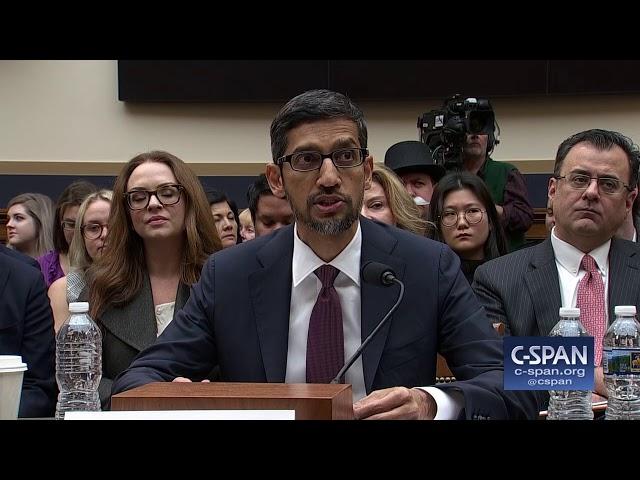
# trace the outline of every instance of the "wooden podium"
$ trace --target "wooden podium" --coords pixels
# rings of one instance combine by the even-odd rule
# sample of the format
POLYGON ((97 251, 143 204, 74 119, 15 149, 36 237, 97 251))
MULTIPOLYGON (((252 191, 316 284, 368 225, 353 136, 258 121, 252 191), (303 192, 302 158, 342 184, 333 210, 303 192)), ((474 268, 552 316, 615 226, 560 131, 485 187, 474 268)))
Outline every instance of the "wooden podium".
POLYGON ((295 420, 346 420, 353 419, 352 389, 350 384, 293 384, 271 383, 224 383, 220 382, 204 383, 160 382, 149 384, 112 396, 111 409, 132 411, 141 410, 240 410, 244 409, 261 410, 295 410, 295 420))

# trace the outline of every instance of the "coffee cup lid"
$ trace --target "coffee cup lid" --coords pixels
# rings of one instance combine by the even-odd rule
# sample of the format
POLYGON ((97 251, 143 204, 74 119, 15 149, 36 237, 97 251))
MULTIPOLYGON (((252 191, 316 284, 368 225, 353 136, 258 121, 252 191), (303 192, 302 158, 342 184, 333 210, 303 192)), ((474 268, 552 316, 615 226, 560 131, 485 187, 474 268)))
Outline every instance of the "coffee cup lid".
POLYGON ((0 355, 0 372, 9 372, 24 371, 28 368, 26 364, 22 362, 22 357, 15 355, 0 355))

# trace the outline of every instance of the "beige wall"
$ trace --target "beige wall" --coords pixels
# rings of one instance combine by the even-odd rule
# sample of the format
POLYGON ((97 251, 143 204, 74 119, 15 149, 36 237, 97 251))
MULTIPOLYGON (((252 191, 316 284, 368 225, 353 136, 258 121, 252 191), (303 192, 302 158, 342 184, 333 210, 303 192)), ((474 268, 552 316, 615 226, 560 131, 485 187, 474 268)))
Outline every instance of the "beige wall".
MULTIPOLYGON (((199 173, 214 164, 227 173, 242 174, 260 167, 254 164, 270 161, 269 125, 280 104, 126 104, 117 100, 117 61, 0 61, 0 165, 4 171, 51 173, 70 168, 67 162, 97 162, 116 173, 116 163, 125 162, 137 153, 153 149, 165 149, 192 163, 202 164, 199 173)), ((559 142, 570 134, 584 129, 597 127, 618 130, 640 143, 640 96, 575 96, 544 98, 510 98, 492 100, 501 130, 501 142, 494 154, 495 159, 524 161, 522 170, 547 172, 559 142)), ((387 147, 398 141, 417 138, 416 122, 418 115, 439 106, 441 101, 418 103, 412 102, 361 103, 369 125, 369 148, 376 159, 382 161, 387 147)), ((89 167, 77 164, 77 173, 84 173, 89 167)))

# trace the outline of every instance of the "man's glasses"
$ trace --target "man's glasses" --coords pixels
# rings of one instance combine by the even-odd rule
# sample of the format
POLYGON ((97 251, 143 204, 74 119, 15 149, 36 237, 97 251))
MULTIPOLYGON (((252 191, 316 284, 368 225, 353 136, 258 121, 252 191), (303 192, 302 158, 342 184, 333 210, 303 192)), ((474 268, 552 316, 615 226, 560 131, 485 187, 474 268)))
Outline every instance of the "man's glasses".
POLYGON ((92 240, 97 239, 103 234, 103 229, 108 226, 105 224, 91 223, 87 223, 80 228, 85 239, 92 240))
POLYGON ((327 153, 323 153, 315 151, 304 151, 298 152, 278 158, 275 163, 280 166, 286 162, 290 163, 292 169, 296 171, 305 172, 312 171, 320 169, 325 158, 330 158, 335 166, 341 168, 350 168, 360 166, 368 154, 367 148, 346 148, 327 153))
POLYGON ((181 193, 184 189, 183 185, 172 184, 164 185, 153 191, 143 190, 134 190, 124 193, 129 207, 132 210, 140 210, 146 208, 149 204, 151 196, 155 195, 159 203, 164 206, 171 205, 178 203, 181 197, 181 193))
POLYGON ((570 187, 576 190, 586 190, 591 183, 591 180, 596 180, 599 189, 603 194, 613 195, 621 192, 624 187, 630 192, 634 190, 620 180, 614 177, 591 177, 590 175, 577 173, 570 173, 563 176, 554 176, 557 180, 565 179, 570 187))
POLYGON ((68 231, 72 231, 75 229, 76 223, 75 221, 69 220, 65 220, 61 222, 61 224, 63 229, 68 231))
POLYGON ((468 224, 471 225, 477 224, 481 222, 483 218, 484 211, 482 209, 475 207, 471 207, 462 212, 459 212, 455 210, 448 210, 444 211, 440 218, 441 222, 444 227, 453 227, 457 224, 459 219, 459 215, 462 213, 468 224))

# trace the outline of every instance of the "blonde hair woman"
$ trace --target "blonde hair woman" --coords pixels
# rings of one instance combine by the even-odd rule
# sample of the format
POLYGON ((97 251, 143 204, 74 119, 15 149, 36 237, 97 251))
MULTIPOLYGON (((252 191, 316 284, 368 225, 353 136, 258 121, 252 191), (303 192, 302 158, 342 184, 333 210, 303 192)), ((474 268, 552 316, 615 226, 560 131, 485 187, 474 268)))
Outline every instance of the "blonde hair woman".
POLYGON ((362 211, 362 215, 370 219, 395 226, 422 236, 429 236, 428 222, 421 217, 419 209, 394 172, 382 164, 374 164, 371 187, 365 190, 362 211))
POLYGON ((77 214, 74 234, 69 249, 69 259, 70 269, 67 275, 53 282, 49 288, 48 293, 54 317, 54 325, 56 334, 69 315, 68 304, 77 300, 85 285, 85 272, 95 259, 102 255, 108 230, 107 222, 109 217, 113 193, 109 190, 100 190, 89 195, 81 204, 77 214))
POLYGON ((7 241, 9 247, 34 258, 38 258, 53 248, 53 238, 54 204, 48 196, 37 193, 24 193, 13 198, 8 202, 7 241))

